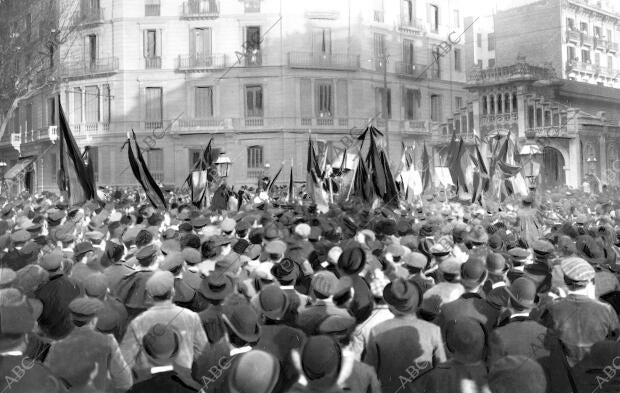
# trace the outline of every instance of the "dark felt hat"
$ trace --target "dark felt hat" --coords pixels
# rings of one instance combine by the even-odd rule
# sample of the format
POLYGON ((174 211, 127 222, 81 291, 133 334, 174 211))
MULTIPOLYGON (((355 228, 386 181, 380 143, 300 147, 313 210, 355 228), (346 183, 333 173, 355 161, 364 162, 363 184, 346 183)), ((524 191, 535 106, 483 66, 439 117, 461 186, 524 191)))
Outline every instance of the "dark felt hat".
POLYGON ((353 247, 349 247, 344 249, 338 260, 338 269, 344 274, 353 275, 351 274, 356 274, 363 270, 366 264, 366 256, 364 250, 360 247, 355 246, 353 247))
POLYGON ((383 297, 387 303, 393 307, 398 311, 403 312, 414 312, 420 304, 421 298, 421 292, 417 285, 409 281, 402 278, 398 278, 390 283, 383 288, 383 297))
POLYGON ((280 363, 272 354, 259 350, 252 350, 241 355, 233 364, 227 379, 227 388, 229 393, 271 393, 278 382, 280 371, 280 363))
POLYGON ((309 337, 302 350, 301 357, 301 363, 302 369, 310 384, 317 388, 328 388, 336 381, 342 364, 342 352, 337 342, 332 337, 322 335, 309 337))
POLYGON ((227 327, 236 335, 243 340, 249 343, 255 343, 259 339, 261 330, 258 321, 258 316, 254 308, 246 304, 237 304, 230 307, 226 313, 222 317, 223 320, 227 327))
POLYGON ((284 316, 288 308, 290 302, 287 294, 277 285, 271 284, 262 288, 258 297, 258 304, 263 315, 272 320, 281 320, 284 316))
POLYGON ((508 292, 510 296, 510 302, 515 308, 522 309, 531 309, 535 304, 535 300, 537 292, 537 286, 535 282, 526 277, 520 277, 513 282, 508 289, 508 292))
POLYGON ((292 260, 288 258, 284 258, 279 262, 273 265, 271 269, 271 273, 278 281, 287 282, 293 281, 298 279, 300 274, 300 270, 299 265, 292 260))
POLYGON ((222 274, 214 272, 204 279, 202 280, 199 291, 206 299, 213 300, 221 300, 233 292, 234 286, 232 279, 226 274, 222 274))
POLYGON ((488 275, 488 272, 484 262, 478 258, 470 257, 466 262, 461 265, 461 283, 467 288, 472 288, 477 286, 483 283, 486 279, 488 275))

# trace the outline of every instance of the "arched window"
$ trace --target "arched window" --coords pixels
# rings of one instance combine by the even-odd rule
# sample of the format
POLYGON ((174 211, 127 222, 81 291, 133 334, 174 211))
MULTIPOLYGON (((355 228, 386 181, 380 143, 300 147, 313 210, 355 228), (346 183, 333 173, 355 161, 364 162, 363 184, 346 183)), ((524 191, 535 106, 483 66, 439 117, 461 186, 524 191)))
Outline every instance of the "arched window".
POLYGON ((504 98, 504 113, 510 113, 510 107, 511 97, 510 93, 505 93, 504 98))
POLYGON ((490 95, 488 99, 489 99, 489 114, 493 115, 494 113, 495 115, 495 99, 494 95, 490 95))
POLYGON ((499 114, 503 113, 503 96, 501 93, 497 95, 497 113, 499 114))
POLYGON ((487 110, 487 96, 482 96, 481 99, 482 114, 485 115, 487 115, 488 111, 487 110))
POLYGON ((512 111, 516 113, 518 108, 517 101, 517 95, 518 94, 514 93, 512 95, 512 111))
POLYGON ((542 108, 537 108, 536 111, 536 127, 542 127, 543 125, 543 113, 542 108))

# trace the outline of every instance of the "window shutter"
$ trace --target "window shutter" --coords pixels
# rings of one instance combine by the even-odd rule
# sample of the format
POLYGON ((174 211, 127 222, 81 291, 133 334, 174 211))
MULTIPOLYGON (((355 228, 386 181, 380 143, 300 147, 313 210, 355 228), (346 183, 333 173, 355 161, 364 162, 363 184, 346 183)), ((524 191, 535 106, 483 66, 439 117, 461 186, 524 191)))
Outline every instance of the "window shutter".
POLYGON ((143 30, 143 54, 146 59, 148 56, 148 30, 143 30))
POLYGON ((326 50, 324 51, 328 54, 331 54, 332 50, 331 30, 332 29, 324 29, 325 48, 326 50))
POLYGON ((203 30, 203 54, 209 58, 212 54, 212 32, 211 28, 208 28, 203 30))
POLYGON ((312 108, 312 95, 311 80, 305 78, 300 80, 300 113, 302 118, 311 118, 313 113, 312 108))
POLYGON ((190 32, 190 41, 189 39, 190 50, 189 48, 190 57, 197 57, 197 53, 196 46, 197 36, 200 30, 196 29, 191 29, 190 32))
POLYGON ((160 29, 156 30, 156 56, 162 56, 162 31, 163 30, 160 29))
POLYGON ((337 117, 346 118, 348 117, 348 87, 347 80, 338 80, 337 82, 336 91, 337 97, 335 110, 337 115, 337 117))
POLYGON ((312 33, 312 49, 313 53, 321 53, 322 45, 322 29, 315 28, 312 33))

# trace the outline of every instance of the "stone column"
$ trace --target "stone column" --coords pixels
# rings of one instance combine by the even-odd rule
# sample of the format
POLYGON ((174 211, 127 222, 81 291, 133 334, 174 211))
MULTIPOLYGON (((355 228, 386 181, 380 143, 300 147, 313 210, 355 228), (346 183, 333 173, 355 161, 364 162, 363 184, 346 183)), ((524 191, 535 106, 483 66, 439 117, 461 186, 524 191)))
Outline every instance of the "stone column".
POLYGON ((565 166, 567 167, 566 174, 566 181, 568 186, 575 187, 579 187, 582 182, 582 163, 580 157, 580 140, 578 136, 574 138, 569 140, 568 156, 565 161, 565 166))

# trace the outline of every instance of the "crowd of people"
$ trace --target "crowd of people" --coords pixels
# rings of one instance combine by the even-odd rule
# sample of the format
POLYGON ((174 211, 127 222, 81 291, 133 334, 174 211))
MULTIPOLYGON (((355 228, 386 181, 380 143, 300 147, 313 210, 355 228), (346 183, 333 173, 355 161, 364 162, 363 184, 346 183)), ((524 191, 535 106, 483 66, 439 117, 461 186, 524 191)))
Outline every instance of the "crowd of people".
POLYGON ((169 209, 155 210, 139 192, 112 192, 101 199, 72 207, 53 192, 0 199, 0 392, 218 392, 239 393, 314 392, 394 393, 409 392, 518 393, 620 392, 620 350, 618 313, 620 309, 620 201, 610 195, 596 196, 563 190, 500 203, 487 201, 485 207, 452 201, 440 195, 426 196, 415 203, 379 207, 352 199, 331 204, 327 213, 319 212, 310 199, 287 202, 256 196, 251 188, 234 203, 212 203, 210 208, 197 208, 184 196, 169 192, 169 209))

